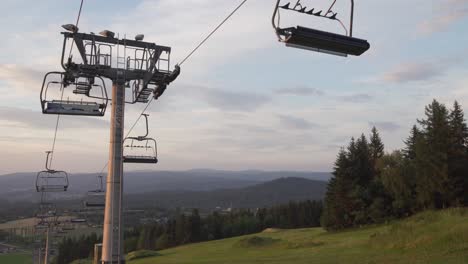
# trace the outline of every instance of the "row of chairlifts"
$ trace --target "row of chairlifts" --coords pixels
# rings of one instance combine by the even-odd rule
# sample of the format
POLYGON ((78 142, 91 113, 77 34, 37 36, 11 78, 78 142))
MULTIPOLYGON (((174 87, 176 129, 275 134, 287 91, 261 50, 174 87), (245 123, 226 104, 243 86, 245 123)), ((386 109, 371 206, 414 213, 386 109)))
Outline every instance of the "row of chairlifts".
POLYGON ((142 136, 133 137, 129 137, 125 138, 123 143, 124 147, 123 160, 124 163, 139 163, 154 164, 158 162, 157 151, 157 144, 155 139, 148 137, 149 132, 148 125, 148 114, 141 114, 144 116, 146 124, 146 133, 142 136))
POLYGON ((282 4, 280 0, 277 1, 272 18, 272 24, 279 41, 284 43, 289 47, 299 48, 341 56, 345 56, 352 55, 359 56, 365 52, 370 48, 370 44, 365 40, 353 37, 354 0, 351 0, 351 9, 349 31, 337 16, 338 13, 331 11, 337 0, 334 0, 332 4, 327 11, 317 10, 313 8, 309 8, 303 5, 300 0, 293 4, 290 3, 282 4), (337 21, 347 30, 345 35, 328 32, 301 26, 285 27, 281 27, 280 14, 280 9, 299 13, 311 16, 326 18, 337 21))
POLYGON ((61 171, 55 170, 49 168, 49 159, 52 152, 50 151, 46 152, 47 156, 46 157, 45 170, 39 172, 36 177, 36 192, 62 192, 67 191, 69 184, 68 175, 65 171, 61 171))

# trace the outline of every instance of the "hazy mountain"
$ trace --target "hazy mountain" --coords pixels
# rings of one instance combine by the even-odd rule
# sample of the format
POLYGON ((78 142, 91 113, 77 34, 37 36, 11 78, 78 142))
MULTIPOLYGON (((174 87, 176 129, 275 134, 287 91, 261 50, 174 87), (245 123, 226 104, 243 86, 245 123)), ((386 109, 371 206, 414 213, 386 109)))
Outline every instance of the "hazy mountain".
POLYGON ((313 200, 320 200, 324 197, 327 183, 323 181, 310 180, 302 178, 291 177, 289 178, 282 178, 243 188, 222 189, 209 191, 185 191, 181 190, 175 191, 164 191, 140 194, 131 194, 126 196, 126 204, 130 207, 154 207, 173 208, 177 207, 186 208, 193 208, 212 209, 218 206, 224 208, 232 207, 235 208, 254 208, 286 203, 292 200, 299 201, 308 199, 313 200))
MULTIPOLYGON (((185 171, 147 171, 125 172, 125 194, 143 193, 167 191, 207 191, 219 189, 230 189, 241 188, 272 180, 283 177, 295 177, 326 181, 330 178, 330 173, 314 172, 293 172, 239 171, 226 171, 202 169, 185 171)), ((22 200, 27 201, 37 201, 38 195, 35 191, 35 187, 36 173, 15 173, 0 176, 0 199, 6 199, 12 201, 22 200)), ((68 191, 62 194, 57 194, 60 198, 67 199, 73 199, 82 196, 86 191, 98 188, 97 174, 78 174, 69 174, 69 179, 70 185, 68 191)))

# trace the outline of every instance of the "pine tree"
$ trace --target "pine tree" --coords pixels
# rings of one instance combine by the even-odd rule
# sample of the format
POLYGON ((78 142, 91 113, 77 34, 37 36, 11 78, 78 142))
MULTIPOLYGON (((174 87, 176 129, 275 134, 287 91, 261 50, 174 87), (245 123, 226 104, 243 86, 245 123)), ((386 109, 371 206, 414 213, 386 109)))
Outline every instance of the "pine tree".
POLYGON ((415 155, 416 142, 419 136, 420 138, 421 134, 421 133, 416 125, 414 125, 411 130, 410 132, 410 136, 404 142, 406 146, 405 147, 403 150, 403 154, 406 159, 410 160, 414 160, 416 153, 415 155))
POLYGON ((450 205, 457 206, 462 206, 463 204, 467 205, 468 187, 467 183, 468 181, 468 168, 467 164, 468 156, 467 141, 468 143, 468 129, 464 119, 463 110, 457 101, 455 101, 451 112, 449 116, 450 136, 450 147, 448 157, 448 180, 447 184, 448 194, 448 198, 450 205))
POLYGON ((371 159, 374 166, 375 168, 377 160, 383 156, 384 154, 384 145, 377 130, 375 126, 374 126, 371 131, 369 148, 370 150, 371 159))
POLYGON ((446 206, 448 193, 447 187, 448 175, 448 165, 449 137, 450 131, 448 119, 448 111, 446 107, 435 100, 431 104, 426 107, 425 111, 426 119, 417 121, 423 127, 422 134, 423 136, 418 139, 416 143, 417 176, 418 180, 417 191, 418 195, 418 199, 422 207, 441 208, 446 206))
MULTIPOLYGON (((345 183, 348 181, 346 174, 348 174, 349 154, 342 148, 338 154, 332 174, 333 176, 328 183, 326 195, 324 201, 325 201, 323 214, 321 218, 321 223, 324 228, 332 230, 344 228, 352 225, 352 221, 348 212, 353 209, 352 201, 349 198, 349 185, 345 183)), ((348 149, 354 149, 354 140, 352 138, 348 149)))

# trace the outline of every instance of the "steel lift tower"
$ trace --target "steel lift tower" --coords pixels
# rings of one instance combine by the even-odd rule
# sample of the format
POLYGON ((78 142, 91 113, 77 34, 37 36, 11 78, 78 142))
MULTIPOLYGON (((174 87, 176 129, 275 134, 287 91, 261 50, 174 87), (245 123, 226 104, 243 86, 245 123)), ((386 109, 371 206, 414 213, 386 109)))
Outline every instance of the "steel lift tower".
POLYGON ((62 33, 64 37, 61 64, 65 72, 61 73, 54 72, 48 73, 45 77, 41 94, 41 105, 44 114, 103 116, 107 105, 107 101, 111 100, 111 120, 109 154, 108 171, 106 185, 105 211, 103 230, 102 264, 118 264, 125 263, 123 247, 124 243, 122 214, 123 208, 123 160, 124 118, 125 103, 148 103, 152 95, 157 100, 172 81, 176 79, 180 72, 180 68, 176 65, 175 70, 170 71, 170 56, 171 48, 143 41, 143 35, 137 35, 134 40, 116 38, 113 32, 105 30, 97 35, 93 33, 89 34, 78 32, 76 25, 68 24, 62 27, 68 31, 62 33), (55 84, 59 86, 61 93, 55 100, 49 99, 52 93, 47 91, 55 84), (103 78, 111 79, 112 83, 111 99, 107 98, 107 94, 103 78), (73 44, 78 52, 77 61, 68 50, 73 48, 73 44), (130 95, 126 101, 126 88, 130 95), (81 96, 87 99, 77 98, 81 96))

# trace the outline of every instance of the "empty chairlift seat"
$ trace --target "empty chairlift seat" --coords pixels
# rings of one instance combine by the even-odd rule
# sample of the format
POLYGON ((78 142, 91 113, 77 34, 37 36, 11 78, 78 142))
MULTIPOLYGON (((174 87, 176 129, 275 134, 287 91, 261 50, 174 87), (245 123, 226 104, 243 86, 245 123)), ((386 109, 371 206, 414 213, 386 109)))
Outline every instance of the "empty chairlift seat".
POLYGON ((58 192, 67 191, 68 185, 69 185, 67 173, 63 171, 48 170, 42 171, 37 174, 36 183, 36 188, 37 192, 58 192))
POLYGON ((72 77, 66 76, 66 73, 58 72, 50 72, 45 75, 41 92, 41 101, 42 113, 47 114, 74 115, 89 116, 104 116, 108 102, 108 98, 103 79, 99 77, 72 77), (97 79, 100 84, 95 83, 97 79))
POLYGON ((124 163, 142 163, 153 164, 158 163, 157 152, 157 145, 156 141, 152 138, 147 137, 149 132, 148 127, 148 114, 141 114, 145 117, 146 125, 146 131, 145 135, 136 137, 126 137, 123 143, 124 147, 123 160, 124 163))
POLYGON ((299 26, 282 29, 278 29, 278 33, 285 36, 285 41, 286 46, 311 50, 314 51, 345 56, 349 54, 352 55, 359 56, 370 48, 370 44, 365 40, 352 37, 319 30, 299 26))
POLYGON ((58 100, 53 100, 50 102, 44 102, 45 106, 44 113, 47 114, 75 115, 94 116, 102 116, 105 109, 106 108, 104 104, 99 104, 95 102, 72 101, 58 100))
POLYGON ((157 148, 156 141, 151 138, 134 138, 130 137, 125 139, 124 144, 124 150, 123 163, 151 163, 153 164, 158 163, 157 152, 157 148))
POLYGON ((104 208, 105 206, 105 191, 99 190, 95 190, 87 192, 84 203, 84 206, 87 208, 104 208))
POLYGON ((280 6, 281 0, 277 0, 272 19, 272 24, 279 41, 285 43, 287 47, 291 47, 298 48, 325 53, 341 56, 346 56, 351 55, 360 56, 370 48, 370 44, 366 40, 353 37, 354 0, 351 0, 351 10, 349 27, 347 28, 341 21, 333 10, 336 1, 333 1, 329 8, 324 10, 318 10, 306 6, 299 1, 285 4, 280 6), (344 35, 310 28, 302 26, 280 27, 280 10, 285 10, 298 14, 324 18, 339 22, 346 32, 344 35))

